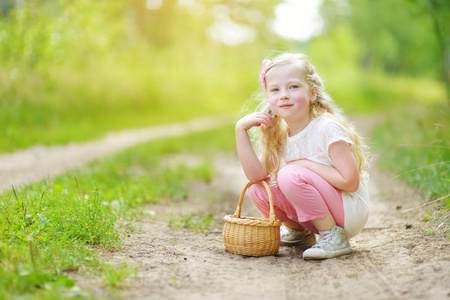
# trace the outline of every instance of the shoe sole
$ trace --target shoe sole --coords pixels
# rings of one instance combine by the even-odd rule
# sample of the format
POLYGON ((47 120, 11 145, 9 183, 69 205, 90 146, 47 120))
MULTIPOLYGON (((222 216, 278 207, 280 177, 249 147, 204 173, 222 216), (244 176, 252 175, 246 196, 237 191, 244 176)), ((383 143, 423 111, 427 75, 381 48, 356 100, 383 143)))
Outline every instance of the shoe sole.
POLYGON ((301 243, 302 241, 303 240, 291 241, 285 241, 281 240, 281 244, 292 244, 301 243))
POLYGON ((304 254, 303 252, 303 258, 306 260, 319 260, 336 257, 352 253, 354 251, 350 248, 347 248, 343 249, 331 252, 326 252, 314 253, 308 254, 305 250, 304 254), (305 252, 306 252, 306 256, 305 253, 305 252))

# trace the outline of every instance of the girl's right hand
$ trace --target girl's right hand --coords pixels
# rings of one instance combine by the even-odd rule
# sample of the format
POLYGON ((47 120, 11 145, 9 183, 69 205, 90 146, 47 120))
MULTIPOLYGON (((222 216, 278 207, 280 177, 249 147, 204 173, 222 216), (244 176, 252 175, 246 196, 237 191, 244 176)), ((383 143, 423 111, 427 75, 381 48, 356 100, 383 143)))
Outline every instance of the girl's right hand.
POLYGON ((272 117, 268 114, 264 112, 254 112, 240 119, 236 124, 236 142, 237 152, 246 177, 253 182, 262 180, 268 176, 267 171, 259 159, 254 149, 248 133, 247 131, 253 127, 258 127, 262 125, 272 126, 272 117))
POLYGON ((264 112, 254 112, 240 119, 236 124, 236 130, 241 129, 245 130, 246 131, 250 130, 253 127, 258 127, 262 125, 271 126, 272 126, 272 121, 273 117, 268 114, 264 112))

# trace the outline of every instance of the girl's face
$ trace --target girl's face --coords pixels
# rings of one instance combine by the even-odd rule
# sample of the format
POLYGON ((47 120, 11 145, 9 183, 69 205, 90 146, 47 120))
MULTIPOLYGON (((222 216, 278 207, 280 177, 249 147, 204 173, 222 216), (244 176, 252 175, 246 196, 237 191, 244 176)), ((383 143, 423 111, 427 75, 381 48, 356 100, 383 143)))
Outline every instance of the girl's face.
POLYGON ((286 64, 275 67, 266 74, 267 94, 271 111, 276 115, 283 118, 290 128, 291 134, 302 130, 310 122, 309 109, 310 103, 315 100, 315 89, 310 88, 300 67, 294 64, 286 64))

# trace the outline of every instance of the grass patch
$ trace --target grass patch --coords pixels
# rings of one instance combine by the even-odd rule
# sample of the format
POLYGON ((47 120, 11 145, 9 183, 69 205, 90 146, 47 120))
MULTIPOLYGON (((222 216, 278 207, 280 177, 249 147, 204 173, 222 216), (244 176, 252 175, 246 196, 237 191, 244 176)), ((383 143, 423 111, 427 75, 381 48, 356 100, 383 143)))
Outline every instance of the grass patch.
MULTIPOLYGON (((0 152, 10 152, 38 144, 49 145, 83 141, 100 138, 110 131, 118 131, 124 129, 160 125, 186 120, 201 116, 230 113, 237 109, 237 104, 229 104, 228 99, 241 99, 246 96, 239 95, 239 91, 229 92, 219 97, 214 97, 215 101, 210 101, 211 96, 204 92, 195 96, 195 101, 188 99, 188 94, 178 95, 176 89, 165 89, 164 93, 158 90, 163 88, 157 79, 139 78, 133 66, 126 66, 120 76, 113 76, 113 66, 92 66, 92 69, 88 68, 80 70, 66 70, 56 69, 44 78, 35 70, 24 72, 19 80, 11 81, 7 75, 2 76, 2 72, 9 73, 0 67, 0 78, 8 78, 0 86, 0 152), (136 78, 128 84, 124 84, 125 78, 136 78), (169 104, 163 99, 172 99, 169 104), (79 77, 84 79, 81 83, 79 77), (226 108, 223 103, 228 103, 226 108)), ((181 86, 185 73, 171 78, 173 86, 181 86)), ((207 74, 196 73, 198 82, 202 82, 207 74)), ((150 60, 147 65, 155 65, 150 60)))
MULTIPOLYGON (((124 263, 116 269, 104 263, 98 256, 98 252, 107 249, 121 249, 123 237, 136 229, 135 220, 144 214, 144 203, 173 203, 188 199, 192 183, 197 181, 208 182, 215 176, 209 154, 234 149, 234 131, 231 126, 220 129, 152 142, 128 150, 118 155, 93 164, 85 170, 75 172, 50 180, 46 180, 19 190, 7 192, 0 195, 0 229, 3 233, 0 238, 0 299, 14 298, 19 296, 43 299, 56 299, 77 297, 88 298, 92 296, 89 291, 81 292, 71 277, 71 272, 81 272, 87 276, 92 276, 105 283, 106 287, 111 291, 125 287, 126 279, 135 275, 135 268, 124 263), (193 166, 183 162, 170 167, 162 165, 162 158, 187 153, 195 153, 204 160, 193 166)), ((213 217, 196 214, 182 216, 183 226, 203 232, 209 225, 213 217)))
POLYGON ((183 228, 192 229, 198 232, 205 232, 207 228, 211 225, 214 220, 214 213, 206 215, 201 212, 190 212, 180 216, 171 214, 169 217, 169 226, 176 228, 183 228))
POLYGON ((449 191, 450 179, 450 130, 450 116, 447 105, 435 106, 424 106, 412 105, 407 108, 403 106, 399 109, 394 109, 387 113, 385 122, 376 128, 373 140, 377 151, 380 155, 380 164, 383 169, 398 170, 397 178, 403 179, 413 186, 417 187, 424 195, 424 200, 433 200, 447 195, 449 191))
POLYGON ((57 189, 44 193, 39 190, 37 185, 20 192, 12 192, 0 195, 0 227, 3 233, 0 238, 2 283, 0 287, 0 293, 7 298, 22 294, 34 295, 39 298, 51 298, 56 293, 66 294, 65 290, 70 293, 75 284, 65 274, 69 272, 78 270, 83 266, 96 269, 100 265, 95 248, 101 247, 110 249, 120 247, 120 240, 118 231, 114 228, 116 217, 106 206, 100 205, 101 197, 97 189, 90 194, 83 195, 63 189, 57 189))
POLYGON ((126 286, 125 281, 130 278, 137 277, 137 266, 130 266, 124 261, 119 266, 107 265, 105 264, 103 268, 103 281, 106 285, 107 289, 111 292, 115 292, 116 290, 125 288, 126 286))
POLYGON ((398 173, 395 177, 404 181, 421 193, 424 203, 434 201, 432 211, 426 220, 433 220, 434 224, 440 225, 445 235, 449 236, 450 222, 450 199, 449 195, 450 177, 450 116, 447 104, 424 105, 411 102, 409 106, 393 107, 386 115, 386 120, 376 127, 372 140, 376 151, 379 155, 380 168, 398 173))

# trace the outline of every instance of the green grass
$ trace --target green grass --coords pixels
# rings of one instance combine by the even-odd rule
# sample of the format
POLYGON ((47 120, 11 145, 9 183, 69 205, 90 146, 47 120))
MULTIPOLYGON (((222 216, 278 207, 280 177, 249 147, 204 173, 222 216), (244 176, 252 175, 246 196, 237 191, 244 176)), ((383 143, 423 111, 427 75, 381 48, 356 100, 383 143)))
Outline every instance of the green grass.
POLYGON ((136 277, 138 269, 137 266, 133 266, 128 264, 125 260, 118 266, 105 264, 102 270, 104 275, 102 279, 106 284, 107 288, 112 292, 116 292, 118 290, 126 288, 127 286, 126 280, 136 277))
POLYGON ((341 69, 331 70, 329 80, 326 76, 326 85, 329 92, 337 103, 347 112, 354 114, 369 114, 379 111, 389 111, 394 106, 399 106, 408 105, 411 103, 420 104, 425 106, 436 105, 445 102, 446 93, 444 84, 438 81, 425 78, 416 78, 410 77, 392 76, 383 73, 375 72, 369 74, 365 73, 361 70, 351 70, 347 73, 341 69))
POLYGON ((194 75, 179 70, 162 81, 153 74, 146 74, 142 69, 145 64, 152 65, 155 73, 160 72, 165 63, 162 57, 157 62, 144 57, 141 66, 130 65, 106 65, 98 63, 80 70, 63 67, 54 67, 50 73, 43 76, 40 70, 20 70, 20 80, 11 80, 9 75, 13 68, 0 67, 0 78, 5 78, 0 83, 0 152, 10 152, 38 144, 49 145, 83 141, 100 138, 110 131, 117 131, 128 128, 138 128, 176 122, 207 115, 230 114, 238 109, 240 100, 246 97, 241 88, 228 88, 218 79, 207 88, 202 88, 194 93, 195 85, 212 79, 208 72, 218 74, 213 69, 207 70, 197 69, 194 75), (186 82, 188 76, 196 82, 186 82), (179 85, 179 89, 171 88, 179 85))
MULTIPOLYGON (((51 299, 72 298, 91 298, 90 291, 81 292, 71 277, 73 271, 101 280, 110 291, 126 287, 126 279, 135 275, 135 268, 124 263, 116 269, 100 259, 98 253, 107 249, 121 249, 123 238, 136 229, 136 220, 145 214, 144 205, 155 203, 174 203, 188 199, 191 185, 196 181, 209 182, 214 176, 210 155, 219 151, 231 151, 234 147, 234 129, 229 126, 217 130, 157 141, 135 147, 118 155, 93 164, 85 170, 70 173, 64 176, 34 184, 19 190, 7 192, 0 195, 0 229, 3 233, 0 237, 0 299, 15 298, 20 295, 25 298, 51 299), (161 158, 182 153, 189 153, 198 155, 204 159, 198 165, 190 166, 181 162, 170 168, 161 165, 161 158)), ((194 213, 172 219, 176 222, 183 222, 182 226, 202 232, 211 224, 212 217, 194 213)))
POLYGON ((430 202, 427 221, 431 221, 436 226, 450 239, 450 127, 450 117, 449 108, 447 103, 427 105, 412 102, 408 105, 394 106, 385 114, 385 121, 378 125, 374 133, 372 140, 376 152, 379 156, 379 161, 381 168, 396 174, 393 179, 404 181, 421 194, 423 203, 430 202))
POLYGON ((450 183, 450 130, 450 114, 447 105, 428 106, 412 104, 408 107, 403 106, 392 109, 386 116, 386 120, 376 128, 373 141, 380 156, 381 167, 396 170, 397 178, 401 179, 418 188, 424 194, 424 202, 448 195, 450 183))
POLYGON ((169 226, 176 228, 183 228, 192 229, 198 232, 205 232, 207 228, 211 225, 214 220, 214 213, 207 215, 200 211, 198 212, 190 212, 181 216, 177 216, 171 215, 169 217, 169 226))

